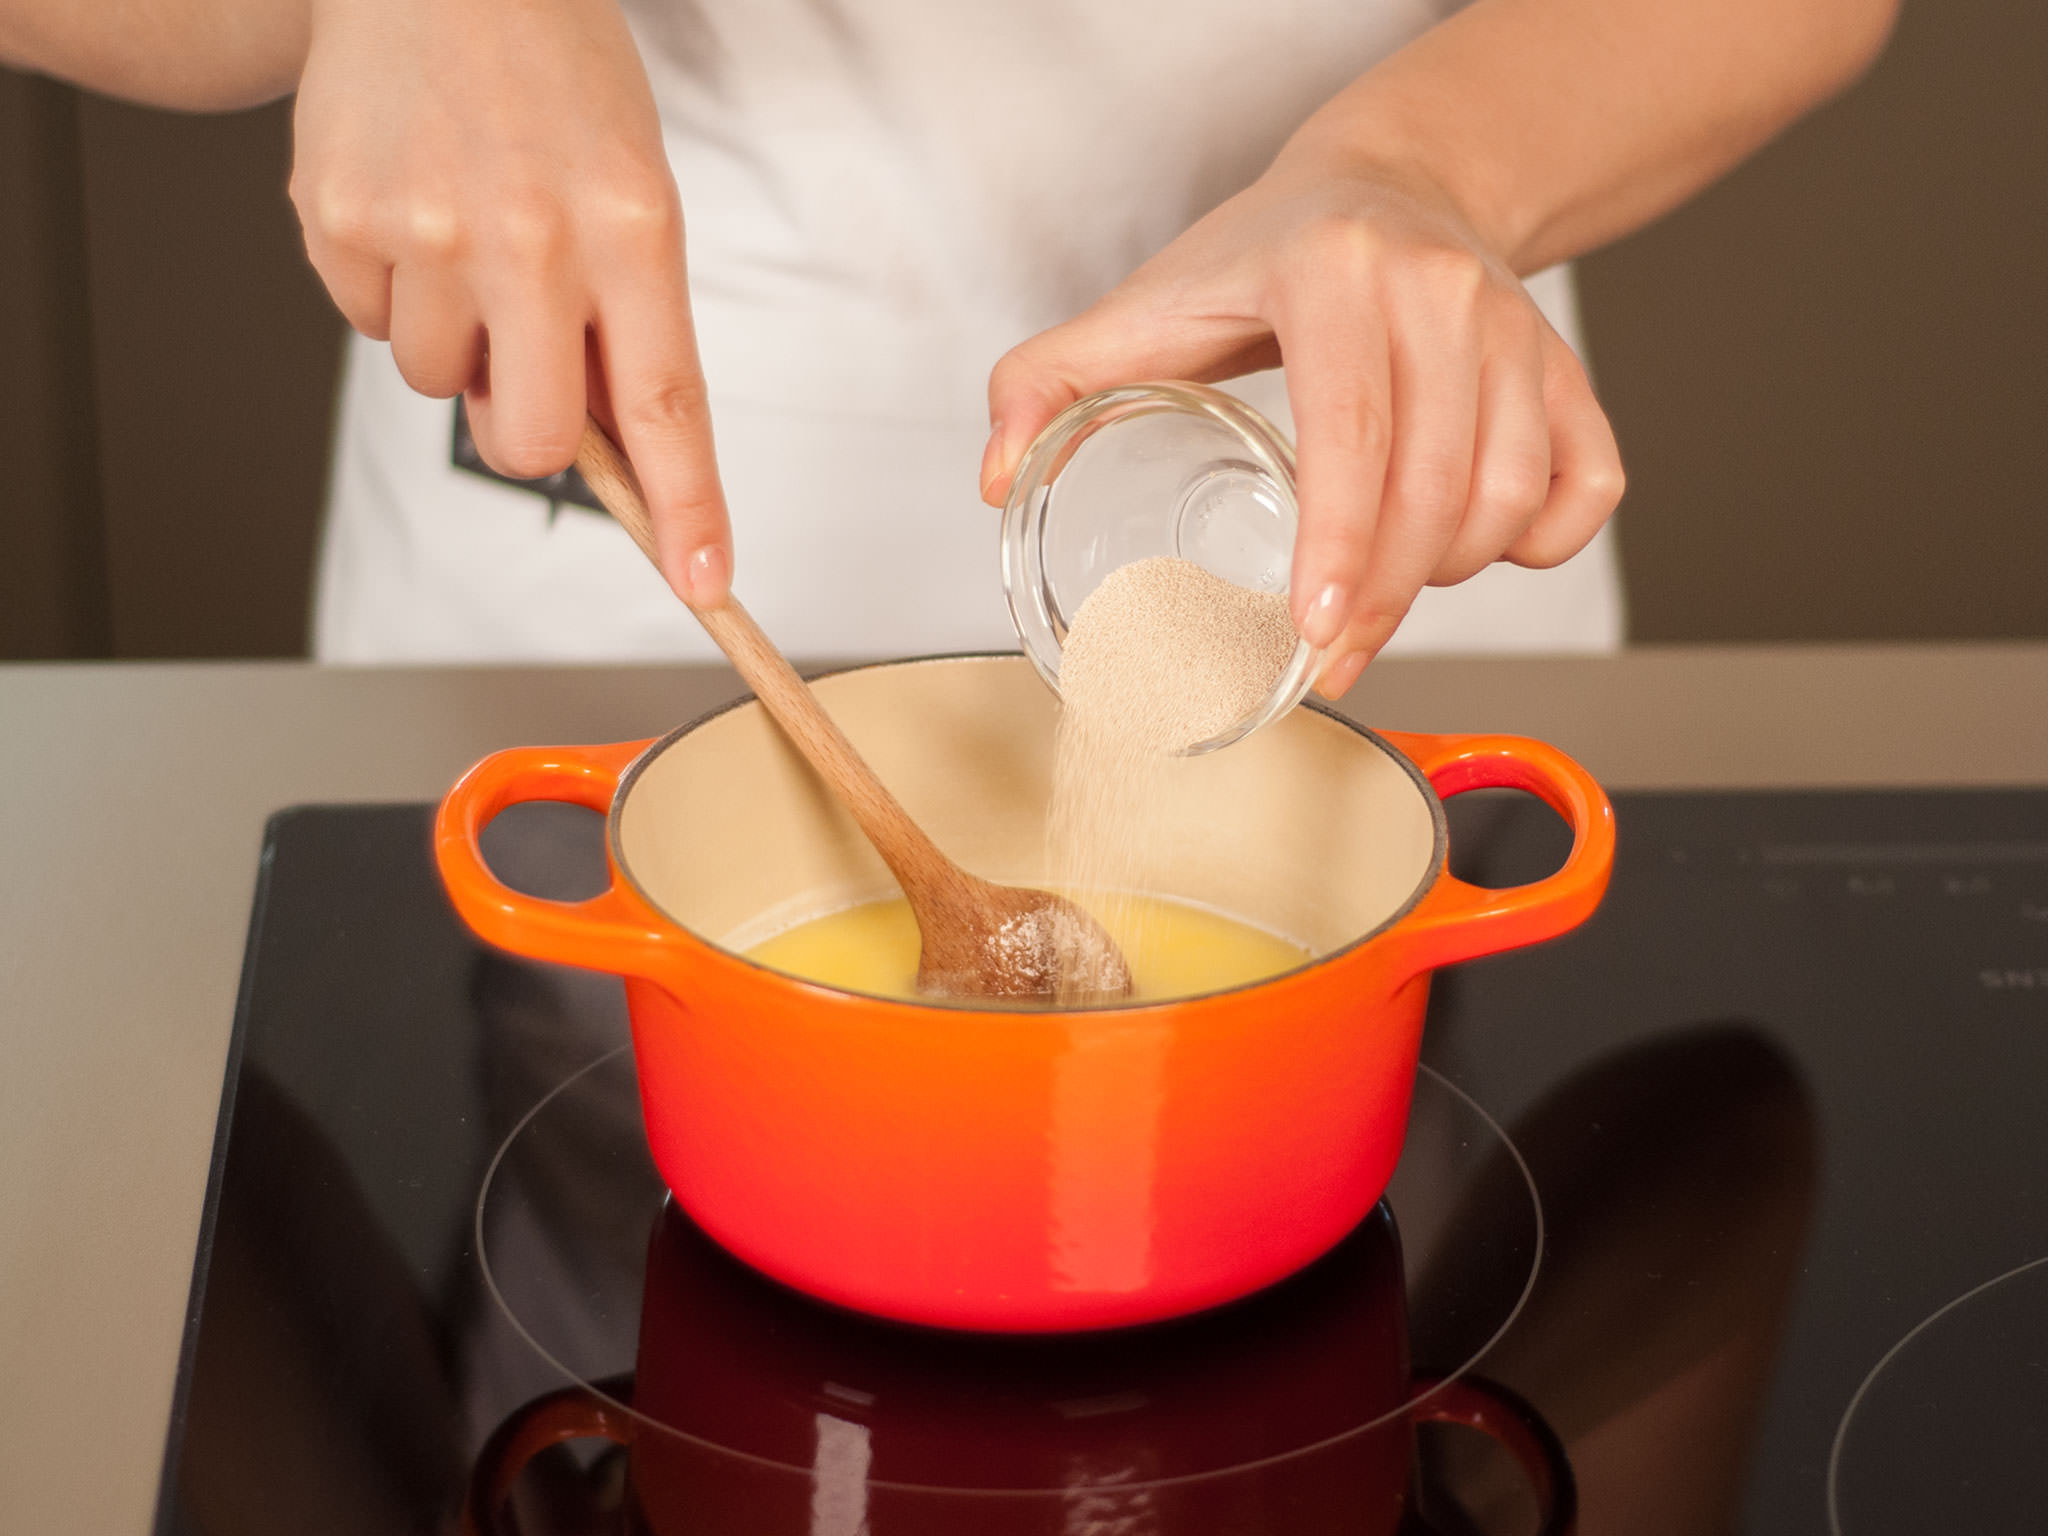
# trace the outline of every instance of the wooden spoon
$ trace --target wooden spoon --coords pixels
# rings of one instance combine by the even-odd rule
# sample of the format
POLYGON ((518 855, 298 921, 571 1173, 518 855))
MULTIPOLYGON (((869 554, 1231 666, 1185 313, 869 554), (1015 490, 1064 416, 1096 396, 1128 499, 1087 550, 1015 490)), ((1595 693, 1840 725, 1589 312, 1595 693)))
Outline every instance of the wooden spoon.
MULTIPOLYGON (((998 884, 973 876, 945 855, 882 784, 783 655, 735 598, 729 596, 722 606, 690 609, 768 711, 853 817, 901 886, 922 934, 917 987, 926 994, 956 997, 1038 998, 1070 1003, 1114 1001, 1130 993, 1129 967, 1106 932, 1075 903, 1047 892, 998 884)), ((601 425, 588 419, 576 465, 597 497, 651 561, 659 565, 651 520, 633 469, 601 425)))

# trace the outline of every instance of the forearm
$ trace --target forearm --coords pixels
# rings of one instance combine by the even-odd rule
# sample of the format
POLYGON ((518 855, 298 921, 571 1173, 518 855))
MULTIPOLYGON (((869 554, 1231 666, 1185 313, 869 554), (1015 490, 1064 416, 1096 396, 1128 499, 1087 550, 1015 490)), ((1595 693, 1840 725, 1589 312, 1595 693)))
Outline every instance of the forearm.
POLYGON ((307 54, 311 0, 0 0, 0 62, 25 70, 57 76, 96 91, 156 106, 192 110, 225 110, 254 105, 289 93, 296 84, 307 54))
POLYGON ((1378 169, 1404 168, 1429 178, 1460 207, 1485 243, 1522 274, 1566 259, 1640 227, 1709 182, 1814 104, 1846 86, 1875 58, 1888 33, 1898 0, 1478 0, 1357 80, 1316 114, 1282 153, 1281 164, 1351 162, 1378 169))

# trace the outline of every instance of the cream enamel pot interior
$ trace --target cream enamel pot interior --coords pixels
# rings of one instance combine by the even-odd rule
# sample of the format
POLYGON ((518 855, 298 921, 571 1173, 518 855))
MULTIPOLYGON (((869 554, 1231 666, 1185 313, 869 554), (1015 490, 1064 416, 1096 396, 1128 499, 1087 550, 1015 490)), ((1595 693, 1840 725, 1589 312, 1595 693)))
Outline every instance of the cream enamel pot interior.
MULTIPOLYGON (((1556 750, 1522 738, 1377 735, 1317 708, 1301 708, 1226 750, 1178 762, 1149 818, 1144 890, 1221 909, 1302 941, 1318 958, 1251 987, 1172 1001, 1067 1012, 905 1002, 828 989, 763 968, 734 952, 794 922, 894 891, 882 863, 758 706, 743 702, 650 743, 511 750, 480 762, 443 801, 436 852, 455 907, 482 937, 515 953, 624 975, 650 1146, 663 1178, 701 1228, 748 1263, 816 1297, 901 1320, 990 1331, 1118 1326, 1191 1312, 1255 1291, 1323 1254, 1367 1215, 1389 1178, 1401 1146, 1432 967, 1562 934, 1594 909, 1614 850, 1611 808, 1592 778, 1556 750), (510 891, 484 867, 477 835, 505 805, 530 798, 572 801, 607 811, 613 885, 590 902, 558 904, 510 891), (1447 875, 1441 795, 1495 785, 1540 793, 1573 825, 1573 851, 1556 875, 1509 891, 1480 890, 1447 875)), ((935 658, 859 669, 818 680, 818 695, 906 808, 956 860, 983 877, 1041 886, 1055 700, 1019 656, 935 658)))

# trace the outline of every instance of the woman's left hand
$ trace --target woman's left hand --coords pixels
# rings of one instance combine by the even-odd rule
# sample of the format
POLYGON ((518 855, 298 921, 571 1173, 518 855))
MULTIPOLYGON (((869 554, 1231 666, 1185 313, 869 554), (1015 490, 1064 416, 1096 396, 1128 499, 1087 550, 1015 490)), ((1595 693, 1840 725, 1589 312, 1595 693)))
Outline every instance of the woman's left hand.
POLYGON ((1082 315, 1025 341, 998 362, 989 385, 992 434, 982 468, 983 497, 999 504, 1029 441, 1068 403, 1099 388, 1148 379, 1221 380, 1284 362, 1297 435, 1300 520, 1291 584, 1296 624, 1304 638, 1328 652, 1319 688, 1332 698, 1347 690, 1397 627, 1424 584, 1453 585, 1501 558, 1527 567, 1555 566, 1583 548, 1615 508, 1624 484, 1615 438, 1577 357, 1536 308, 1512 270, 1485 246, 1448 194, 1418 171, 1398 164, 1363 164, 1290 149, 1260 180, 1207 215, 1082 315))

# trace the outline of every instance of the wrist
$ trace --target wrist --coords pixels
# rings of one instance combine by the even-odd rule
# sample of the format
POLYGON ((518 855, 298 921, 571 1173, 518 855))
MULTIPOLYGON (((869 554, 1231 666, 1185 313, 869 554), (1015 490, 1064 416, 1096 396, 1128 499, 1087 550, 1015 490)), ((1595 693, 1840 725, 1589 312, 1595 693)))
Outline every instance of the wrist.
POLYGON ((1513 195, 1497 165, 1471 135, 1441 121, 1442 114, 1407 109, 1394 92, 1370 90, 1370 76, 1314 114, 1284 145, 1268 174, 1324 182, 1354 180, 1397 189, 1443 210, 1464 228, 1476 246, 1521 276, 1532 270, 1524 259, 1542 222, 1513 195))

